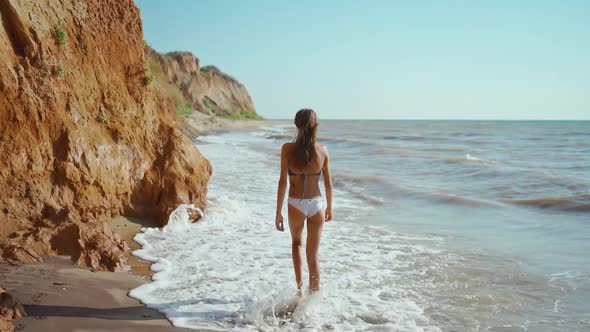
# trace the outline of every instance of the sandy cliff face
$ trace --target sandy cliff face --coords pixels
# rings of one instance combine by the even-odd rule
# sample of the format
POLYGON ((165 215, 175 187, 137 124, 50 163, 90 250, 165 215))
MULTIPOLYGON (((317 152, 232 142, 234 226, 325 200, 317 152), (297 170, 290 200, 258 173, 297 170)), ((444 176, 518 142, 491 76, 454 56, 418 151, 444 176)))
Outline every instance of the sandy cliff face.
POLYGON ((214 67, 200 68, 199 59, 189 52, 176 52, 160 54, 146 45, 145 52, 147 57, 156 65, 161 67, 155 70, 162 72, 166 80, 178 88, 188 103, 193 109, 203 113, 222 116, 249 117, 257 117, 253 102, 247 90, 241 83, 214 67))
POLYGON ((209 162, 201 155, 188 138, 176 130, 165 105, 146 81, 142 27, 139 12, 132 0, 81 1, 67 0, 44 2, 24 0, 1 0, 0 5, 0 158, 0 256, 2 260, 39 261, 43 255, 62 254, 71 256, 77 264, 101 269, 120 270, 127 266, 122 252, 127 246, 109 229, 108 222, 113 216, 121 214, 152 218, 165 225, 168 214, 181 202, 194 203, 203 208, 205 204, 206 186, 211 170, 209 162))

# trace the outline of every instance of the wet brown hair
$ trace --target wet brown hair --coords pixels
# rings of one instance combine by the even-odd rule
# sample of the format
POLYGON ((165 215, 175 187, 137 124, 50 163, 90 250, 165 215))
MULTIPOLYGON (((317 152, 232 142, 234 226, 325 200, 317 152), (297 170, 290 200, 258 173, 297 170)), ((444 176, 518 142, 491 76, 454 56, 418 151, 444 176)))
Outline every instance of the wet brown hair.
POLYGON ((316 144, 316 136, 318 123, 317 122, 317 115, 315 111, 311 109, 301 109, 296 113, 294 122, 299 131, 294 141, 295 147, 293 151, 293 155, 294 159, 293 162, 296 167, 300 169, 309 166, 316 155, 315 142, 316 144))

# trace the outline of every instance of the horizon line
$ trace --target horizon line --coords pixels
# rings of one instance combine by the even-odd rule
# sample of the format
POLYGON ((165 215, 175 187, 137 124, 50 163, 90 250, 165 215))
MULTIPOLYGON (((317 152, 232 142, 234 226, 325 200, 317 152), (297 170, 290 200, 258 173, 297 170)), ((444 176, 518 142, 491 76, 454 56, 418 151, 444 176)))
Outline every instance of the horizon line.
MULTIPOLYGON (((450 118, 445 119, 445 118, 422 119, 400 118, 321 118, 321 120, 337 120, 370 121, 590 121, 590 118, 586 119, 472 119, 450 118)), ((285 120, 290 121, 294 118, 264 118, 264 120, 285 120)))

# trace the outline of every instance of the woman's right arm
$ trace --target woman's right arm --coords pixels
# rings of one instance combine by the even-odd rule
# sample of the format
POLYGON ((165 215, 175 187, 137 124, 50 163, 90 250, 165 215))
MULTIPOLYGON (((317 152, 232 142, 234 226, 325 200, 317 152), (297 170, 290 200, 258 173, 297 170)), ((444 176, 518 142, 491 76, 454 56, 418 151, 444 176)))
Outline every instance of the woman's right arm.
POLYGON ((284 231, 284 223, 282 213, 282 208, 287 185, 288 168, 287 151, 287 147, 285 143, 281 150, 281 166, 280 175, 278 183, 276 215, 275 224, 277 231, 284 231))
POLYGON ((329 154, 327 148, 328 147, 324 147, 326 153, 326 157, 322 169, 324 180, 326 196, 327 204, 325 212, 325 221, 331 221, 333 217, 332 210, 332 183, 330 170, 329 163, 329 154))

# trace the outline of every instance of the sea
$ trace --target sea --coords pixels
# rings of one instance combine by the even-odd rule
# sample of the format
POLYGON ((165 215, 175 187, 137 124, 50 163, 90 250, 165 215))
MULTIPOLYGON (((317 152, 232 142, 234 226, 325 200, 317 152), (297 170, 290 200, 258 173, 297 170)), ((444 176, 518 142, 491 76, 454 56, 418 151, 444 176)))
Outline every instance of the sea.
POLYGON ((145 228, 134 238, 143 246, 133 254, 152 263, 153 281, 130 291, 131 296, 164 313, 175 326, 215 331, 590 331, 590 121, 375 121, 321 120, 317 139, 329 149, 334 188, 333 221, 324 225, 320 249, 321 292, 297 298, 289 232, 278 232, 274 225, 281 144, 292 141, 296 130, 291 121, 266 122, 255 130, 216 133, 194 139, 197 148, 212 162, 213 172, 209 185, 208 204, 201 221, 189 224, 185 206, 179 206, 164 229, 145 228))

